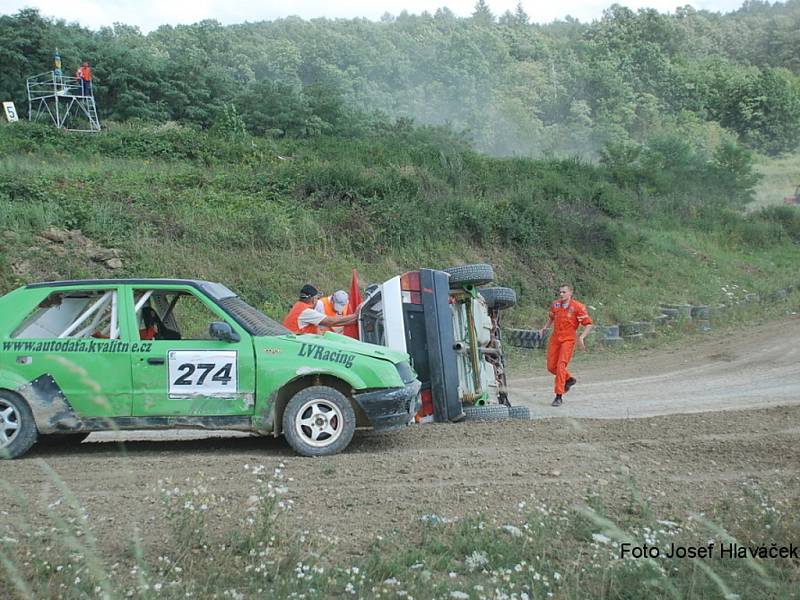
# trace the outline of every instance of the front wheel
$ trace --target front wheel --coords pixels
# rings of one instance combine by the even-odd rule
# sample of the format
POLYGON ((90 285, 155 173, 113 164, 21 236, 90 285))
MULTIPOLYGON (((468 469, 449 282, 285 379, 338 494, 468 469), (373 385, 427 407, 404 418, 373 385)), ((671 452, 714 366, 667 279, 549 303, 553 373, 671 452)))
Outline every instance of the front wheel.
POLYGON ((31 410, 26 402, 20 397, 15 394, 5 391, 0 391, 0 458, 12 459, 24 455, 37 440, 38 433, 31 410))
POLYGON ((335 454, 345 449, 351 441, 355 431, 356 417, 350 401, 338 390, 325 386, 314 386, 302 390, 293 396, 287 406, 283 416, 283 432, 290 446, 298 453, 305 456, 322 456, 335 454))

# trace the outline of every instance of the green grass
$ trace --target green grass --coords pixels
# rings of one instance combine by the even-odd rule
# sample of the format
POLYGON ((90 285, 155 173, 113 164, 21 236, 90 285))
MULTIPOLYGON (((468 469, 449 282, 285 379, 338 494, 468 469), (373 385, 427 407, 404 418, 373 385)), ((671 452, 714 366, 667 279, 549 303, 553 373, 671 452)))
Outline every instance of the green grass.
POLYGON ((753 202, 748 206, 748 210, 755 210, 769 206, 779 205, 783 204, 783 198, 793 195, 797 186, 800 185, 800 154, 793 154, 775 159, 763 159, 757 165, 757 171, 762 175, 762 179, 756 188, 753 202))

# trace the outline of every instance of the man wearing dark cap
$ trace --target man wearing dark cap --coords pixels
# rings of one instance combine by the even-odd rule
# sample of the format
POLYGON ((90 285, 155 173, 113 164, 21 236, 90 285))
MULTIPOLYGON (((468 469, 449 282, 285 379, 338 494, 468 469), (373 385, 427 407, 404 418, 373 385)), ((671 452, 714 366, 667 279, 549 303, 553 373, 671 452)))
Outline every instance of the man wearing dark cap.
POLYGON ((291 309, 283 321, 283 325, 293 332, 303 334, 307 333, 318 334, 320 325, 330 327, 349 324, 355 322, 358 318, 357 312, 353 314, 344 316, 329 316, 315 309, 317 302, 321 296, 320 292, 312 285, 306 284, 301 289, 298 300, 291 309))

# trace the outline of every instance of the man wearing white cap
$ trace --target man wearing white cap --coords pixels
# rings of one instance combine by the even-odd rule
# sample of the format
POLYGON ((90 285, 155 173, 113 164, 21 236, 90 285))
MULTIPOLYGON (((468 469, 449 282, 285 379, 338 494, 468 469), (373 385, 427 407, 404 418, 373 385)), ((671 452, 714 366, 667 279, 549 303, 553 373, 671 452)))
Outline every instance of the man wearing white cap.
MULTIPOLYGON (((347 309, 349 301, 349 296, 347 292, 343 290, 338 290, 331 295, 321 298, 317 303, 315 309, 329 317, 342 317, 348 315, 347 309)), ((339 334, 343 334, 344 327, 339 325, 331 326, 319 325, 320 333, 329 330, 339 334)))

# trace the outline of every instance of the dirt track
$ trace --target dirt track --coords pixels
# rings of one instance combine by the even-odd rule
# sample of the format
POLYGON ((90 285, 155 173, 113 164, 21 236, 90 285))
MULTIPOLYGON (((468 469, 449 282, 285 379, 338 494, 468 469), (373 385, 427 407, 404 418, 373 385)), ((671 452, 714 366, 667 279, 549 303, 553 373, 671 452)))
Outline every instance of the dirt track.
POLYGON ((528 404, 536 417, 562 416, 618 419, 725 410, 762 408, 800 404, 800 318, 793 316, 750 329, 726 335, 717 333, 706 338, 690 337, 683 345, 665 349, 651 350, 631 356, 592 361, 584 366, 579 355, 573 370, 580 383, 569 394, 564 405, 557 411, 549 406, 547 401, 552 399, 552 376, 540 372, 535 376, 515 379, 510 382, 511 397, 519 404, 528 404))
MULTIPOLYGON (((512 402, 529 404, 537 415, 555 418, 488 424, 426 425, 388 434, 358 433, 348 452, 321 460, 295 457, 282 440, 237 437, 186 440, 187 431, 170 442, 132 433, 124 451, 105 434, 96 434, 78 448, 36 448, 27 458, 0 464, 0 477, 25 496, 37 522, 46 523, 47 506, 57 498, 55 487, 36 462, 43 458, 64 480, 88 511, 98 536, 105 547, 122 553, 135 527, 144 532, 147 545, 156 544, 167 535, 156 480, 166 479, 185 487, 201 480, 210 493, 224 496, 225 513, 245 511, 254 480, 244 466, 264 465, 268 473, 282 462, 293 507, 287 517, 289 528, 334 540, 343 555, 363 549, 370 540, 393 531, 412 531, 423 513, 455 518, 480 512, 501 519, 523 502, 561 502, 569 505, 583 502, 588 493, 599 492, 611 513, 629 506, 631 494, 641 494, 663 518, 684 516, 740 491, 742 484, 757 483, 785 500, 800 496, 800 318, 788 317, 778 322, 757 326, 735 336, 716 334, 693 339, 693 346, 576 361, 575 374, 580 380, 561 409, 550 408, 552 378, 537 373, 520 376, 511 381, 512 402)), ((0 509, 14 516, 21 503, 0 487, 0 509)))

